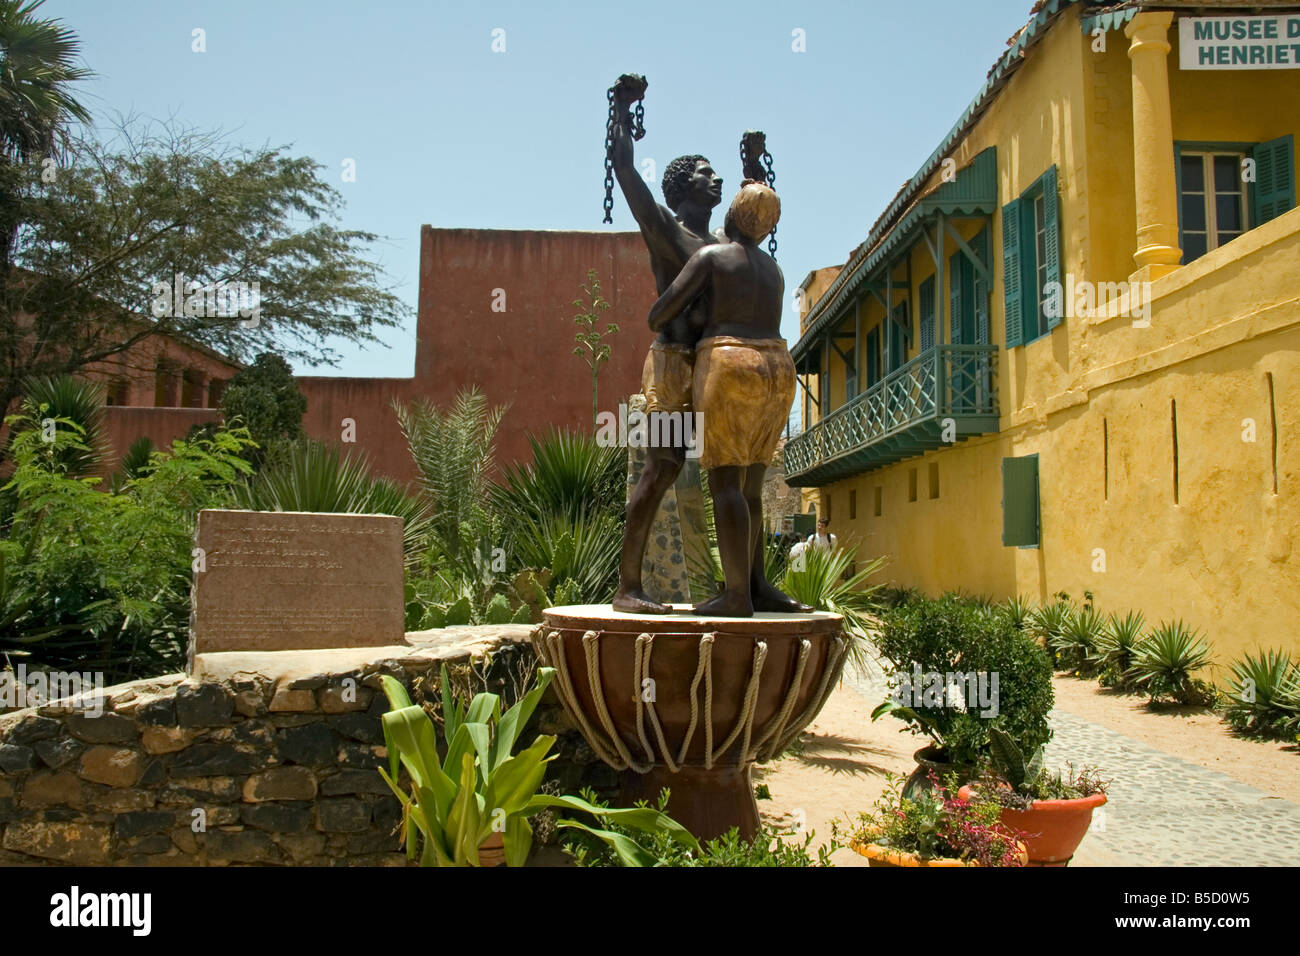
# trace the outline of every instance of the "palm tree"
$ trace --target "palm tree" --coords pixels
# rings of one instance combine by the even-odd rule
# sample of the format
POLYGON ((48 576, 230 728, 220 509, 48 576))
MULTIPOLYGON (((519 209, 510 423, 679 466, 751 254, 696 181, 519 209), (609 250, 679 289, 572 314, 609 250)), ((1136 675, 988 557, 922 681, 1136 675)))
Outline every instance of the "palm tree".
POLYGON ((94 75, 88 69, 74 65, 82 47, 74 32, 57 20, 35 18, 35 13, 45 0, 0 0, 0 279, 6 292, 22 215, 20 207, 24 165, 64 153, 68 139, 66 125, 70 119, 88 124, 91 115, 70 92, 71 84, 94 75))
POLYGON ((93 72, 73 64, 80 52, 81 43, 74 32, 56 19, 39 19, 34 16, 45 0, 0 0, 0 155, 6 163, 24 163, 54 152, 66 145, 66 123, 70 118, 88 124, 90 114, 68 90, 72 83, 89 78, 93 72))
POLYGON ((495 437, 507 406, 492 407, 477 386, 461 390, 446 411, 425 400, 405 406, 395 401, 394 409, 416 466, 423 495, 432 512, 431 529, 435 562, 452 565, 471 581, 478 576, 484 547, 490 549, 500 534, 493 528, 488 506, 488 476, 494 467, 495 437))

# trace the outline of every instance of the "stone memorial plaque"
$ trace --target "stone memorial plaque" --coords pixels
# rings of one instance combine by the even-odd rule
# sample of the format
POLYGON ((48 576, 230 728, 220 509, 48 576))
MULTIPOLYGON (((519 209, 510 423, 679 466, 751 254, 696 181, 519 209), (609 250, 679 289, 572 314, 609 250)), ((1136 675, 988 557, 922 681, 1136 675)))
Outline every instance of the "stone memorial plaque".
POLYGON ((190 666, 197 654, 227 651, 261 651, 397 645, 404 643, 402 519, 396 516, 223 510, 202 510, 198 517, 190 644, 190 666))

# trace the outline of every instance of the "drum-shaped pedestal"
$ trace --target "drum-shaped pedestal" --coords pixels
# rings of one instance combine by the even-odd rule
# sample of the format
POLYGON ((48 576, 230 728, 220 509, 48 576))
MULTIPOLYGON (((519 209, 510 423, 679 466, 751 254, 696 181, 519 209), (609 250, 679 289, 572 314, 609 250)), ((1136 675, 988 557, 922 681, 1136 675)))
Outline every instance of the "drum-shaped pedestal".
POLYGON ((635 615, 613 611, 607 604, 549 608, 531 638, 541 660, 558 671, 553 686, 595 753, 621 774, 624 806, 639 798, 654 803, 663 787, 671 791, 668 813, 702 839, 717 837, 735 825, 746 838, 754 836, 759 824, 749 767, 780 753, 817 714, 839 678, 847 648, 840 615, 818 612, 803 614, 760 613, 751 618, 697 617, 683 604, 672 615, 635 615))

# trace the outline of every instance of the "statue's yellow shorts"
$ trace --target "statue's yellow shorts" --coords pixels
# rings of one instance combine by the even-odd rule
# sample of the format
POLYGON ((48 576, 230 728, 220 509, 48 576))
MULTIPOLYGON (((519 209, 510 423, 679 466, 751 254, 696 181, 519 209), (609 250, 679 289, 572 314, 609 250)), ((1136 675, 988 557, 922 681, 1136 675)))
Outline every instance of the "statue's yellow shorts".
POLYGON ((700 457, 701 467, 708 469, 721 466, 744 466, 770 463, 780 436, 787 423, 796 388, 795 368, 784 339, 743 339, 726 335, 701 340, 696 347, 693 392, 696 410, 702 415, 703 441, 700 457))
POLYGON ((695 352, 690 346, 664 343, 656 340, 648 353, 643 367, 642 392, 646 399, 646 412, 685 412, 691 410, 695 352))

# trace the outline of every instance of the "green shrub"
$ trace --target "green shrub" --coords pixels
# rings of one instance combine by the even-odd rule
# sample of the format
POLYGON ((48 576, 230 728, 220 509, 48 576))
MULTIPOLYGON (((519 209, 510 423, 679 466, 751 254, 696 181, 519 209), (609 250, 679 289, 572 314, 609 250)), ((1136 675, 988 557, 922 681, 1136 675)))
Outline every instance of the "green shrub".
POLYGON ((248 449, 244 455, 259 468, 279 443, 300 441, 306 436, 301 423, 308 404, 296 383, 291 366, 281 356, 271 353, 261 353, 251 364, 234 375, 227 384, 221 398, 222 416, 227 423, 244 425, 256 444, 248 449))
POLYGON ((1286 651, 1270 650, 1256 654, 1248 653, 1231 664, 1231 680, 1226 692, 1229 702, 1223 717, 1233 729, 1245 735, 1288 740, 1300 731, 1300 668, 1286 651))
POLYGON ((934 601, 927 601, 887 611, 877 647, 889 663, 885 672, 891 678, 904 679, 918 667, 922 673, 945 674, 971 672, 998 676, 997 716, 981 717, 978 709, 965 710, 942 706, 891 707, 893 698, 876 711, 893 713, 915 730, 929 735, 946 753, 949 761, 958 764, 974 764, 989 753, 989 727, 1005 730, 1022 751, 1032 753, 1052 737, 1048 719, 1054 700, 1051 660, 1029 635, 1016 629, 1004 614, 987 614, 951 596, 934 601))
POLYGON ((250 444, 246 431, 218 429, 210 438, 174 442, 167 452, 155 452, 138 476, 127 480, 117 492, 97 490, 101 479, 75 475, 77 455, 86 450, 79 425, 67 418, 57 418, 54 442, 43 440, 40 409, 29 404, 22 415, 10 417, 14 471, 6 487, 15 504, 8 538, 0 542, 0 653, 41 667, 101 671, 107 684, 181 669, 188 641, 190 580, 195 516, 200 509, 222 503, 227 488, 251 468, 240 455, 250 444))

